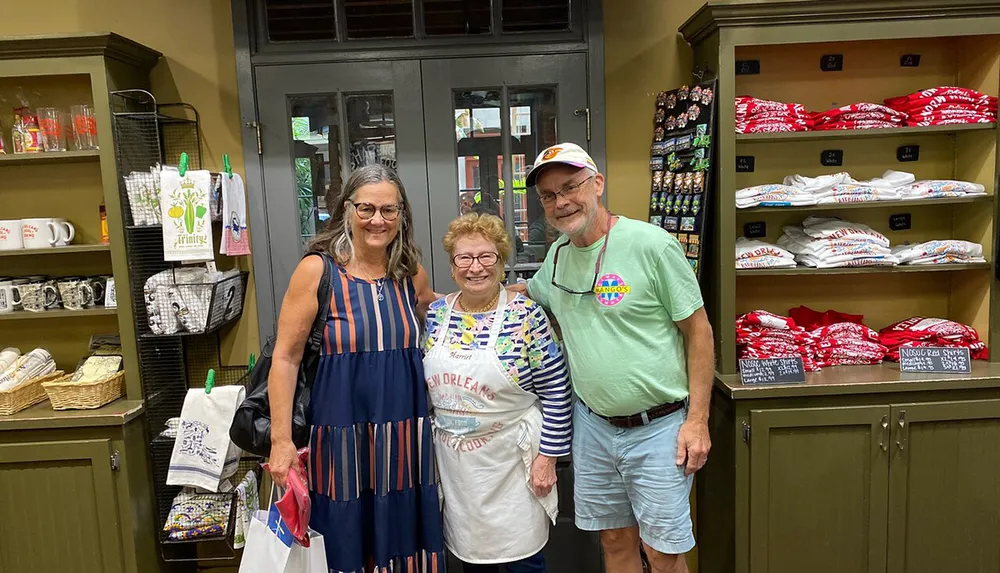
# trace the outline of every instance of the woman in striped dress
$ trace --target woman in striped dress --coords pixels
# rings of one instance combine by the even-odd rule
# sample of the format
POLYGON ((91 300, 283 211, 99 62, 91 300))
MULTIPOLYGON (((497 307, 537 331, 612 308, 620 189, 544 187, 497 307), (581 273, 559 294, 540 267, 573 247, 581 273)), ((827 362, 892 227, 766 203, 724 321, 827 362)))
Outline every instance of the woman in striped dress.
MULTIPOLYGON (((435 298, 413 237, 412 216, 402 183, 392 171, 379 165, 355 169, 340 193, 328 193, 327 204, 332 211, 329 226, 310 243, 309 253, 327 253, 335 260, 331 302, 311 399, 311 433, 309 461, 305 470, 311 492, 311 527, 324 536, 330 573, 436 573, 445 571, 438 490, 419 341, 422 311, 435 298)), ((325 266, 320 256, 305 256, 293 274, 282 305, 269 382, 272 419, 271 474, 277 484, 284 485, 288 470, 299 469, 291 436, 291 409, 295 380, 303 350, 318 311, 317 290, 325 266)))

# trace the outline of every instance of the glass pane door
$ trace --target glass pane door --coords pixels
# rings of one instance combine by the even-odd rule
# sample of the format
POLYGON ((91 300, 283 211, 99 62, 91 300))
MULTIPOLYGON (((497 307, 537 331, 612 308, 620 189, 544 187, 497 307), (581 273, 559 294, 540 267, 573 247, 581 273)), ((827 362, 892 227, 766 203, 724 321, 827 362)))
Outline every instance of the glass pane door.
POLYGON ((426 222, 428 218, 426 166, 420 98, 419 64, 412 62, 379 62, 360 64, 324 64, 266 67, 258 70, 257 82, 264 164, 264 210, 266 214, 267 244, 256 247, 267 249, 266 266, 260 262, 263 257, 255 257, 262 336, 274 333, 273 325, 292 272, 311 241, 330 219, 327 197, 337 194, 353 169, 376 162, 397 169, 413 209, 417 239, 426 257, 424 265, 430 267, 430 231, 426 222), (270 277, 271 285, 262 284, 270 277))
POLYGON ((431 233, 435 237, 433 277, 435 289, 441 292, 453 290, 448 260, 439 241, 452 218, 471 211, 491 213, 503 218, 514 243, 515 253, 507 266, 510 278, 529 275, 541 265, 548 247, 558 235, 547 224, 533 188, 528 190, 524 184, 527 172, 539 151, 560 141, 574 141, 587 148, 585 116, 573 113, 587 107, 586 60, 583 55, 558 55, 423 61, 422 70, 431 211, 431 233))

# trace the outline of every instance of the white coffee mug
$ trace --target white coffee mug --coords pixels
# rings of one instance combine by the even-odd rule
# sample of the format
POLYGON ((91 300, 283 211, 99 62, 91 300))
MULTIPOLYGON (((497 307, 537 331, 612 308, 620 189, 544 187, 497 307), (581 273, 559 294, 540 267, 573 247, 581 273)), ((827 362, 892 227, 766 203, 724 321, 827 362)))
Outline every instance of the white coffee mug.
POLYGON ((0 281, 0 314, 13 312, 14 308, 12 282, 10 281, 0 281))
POLYGON ((53 219, 53 221, 56 226, 57 238, 55 246, 65 246, 71 244, 75 237, 75 228, 73 224, 62 218, 53 219))
POLYGON ((52 247, 57 243, 60 233, 59 228, 53 218, 34 218, 32 219, 22 219, 22 231, 23 245, 25 249, 39 249, 52 247))
POLYGON ((22 225, 22 220, 0 220, 0 250, 14 250, 23 248, 22 225))

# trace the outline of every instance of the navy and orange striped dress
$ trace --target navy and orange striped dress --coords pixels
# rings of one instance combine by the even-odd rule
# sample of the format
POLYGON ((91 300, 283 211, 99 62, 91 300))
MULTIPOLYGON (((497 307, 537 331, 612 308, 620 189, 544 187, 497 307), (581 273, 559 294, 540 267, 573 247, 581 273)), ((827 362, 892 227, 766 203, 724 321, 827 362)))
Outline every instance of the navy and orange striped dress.
POLYGON ((343 267, 335 264, 330 310, 311 398, 312 428, 309 473, 312 507, 310 526, 324 536, 330 573, 445 573, 438 489, 419 340, 420 332, 416 311, 416 294, 411 279, 399 284, 386 278, 380 290, 384 300, 378 300, 378 284, 349 275, 343 267))

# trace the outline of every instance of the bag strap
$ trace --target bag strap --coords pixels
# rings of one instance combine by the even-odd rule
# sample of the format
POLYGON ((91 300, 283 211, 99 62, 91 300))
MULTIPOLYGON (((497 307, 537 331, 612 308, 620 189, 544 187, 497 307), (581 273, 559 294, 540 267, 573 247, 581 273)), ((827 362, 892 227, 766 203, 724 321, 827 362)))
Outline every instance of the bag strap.
MULTIPOLYGON (((332 257, 328 253, 314 252, 305 256, 316 255, 320 256, 324 263, 324 272, 320 279, 317 291, 318 307, 317 314, 308 339, 306 351, 310 361, 317 360, 325 331, 327 316, 329 312, 331 303, 333 275, 336 271, 332 257)), ((306 381, 310 388, 313 381, 311 379, 306 381)))

